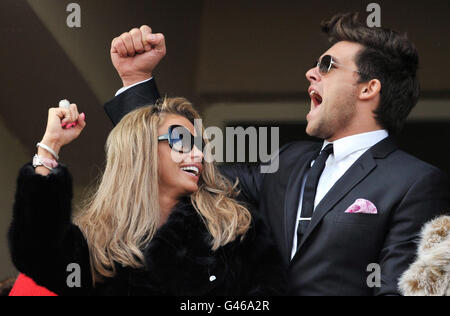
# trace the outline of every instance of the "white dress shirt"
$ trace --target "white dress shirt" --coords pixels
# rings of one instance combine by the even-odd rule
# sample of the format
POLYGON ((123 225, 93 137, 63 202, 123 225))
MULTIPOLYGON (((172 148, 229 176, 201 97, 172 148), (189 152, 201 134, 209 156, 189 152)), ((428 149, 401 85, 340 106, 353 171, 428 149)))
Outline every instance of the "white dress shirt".
POLYGON ((150 78, 146 80, 141 81, 129 86, 125 87, 123 87, 116 92, 115 96, 117 96, 122 93, 131 88, 142 83, 147 82, 153 79, 153 77, 150 78))
MULTIPOLYGON (((333 144, 334 153, 328 157, 325 167, 319 181, 315 197, 314 210, 328 192, 334 185, 347 171, 365 152, 373 146, 389 136, 388 132, 385 130, 378 130, 372 132, 364 133, 350 136, 334 141, 333 144)), ((293 246, 291 255, 291 259, 294 257, 297 251, 297 230, 301 216, 303 197, 307 174, 303 180, 302 185, 294 235, 293 246)), ((330 142, 325 141, 322 147, 322 151, 330 142)), ((314 160, 311 164, 311 167, 314 163, 314 160)))

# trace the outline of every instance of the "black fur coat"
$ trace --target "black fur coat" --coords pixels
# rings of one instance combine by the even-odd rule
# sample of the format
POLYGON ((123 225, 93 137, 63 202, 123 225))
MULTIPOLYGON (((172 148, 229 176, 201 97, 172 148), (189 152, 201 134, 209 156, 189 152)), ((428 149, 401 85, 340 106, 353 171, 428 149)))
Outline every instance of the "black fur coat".
POLYGON ((118 274, 93 287, 90 269, 88 246, 80 230, 71 221, 72 179, 66 167, 59 167, 47 177, 36 174, 33 167, 28 163, 21 171, 18 179, 13 218, 9 233, 10 250, 13 262, 19 271, 30 277, 37 283, 60 295, 174 295, 178 296, 223 295, 280 295, 284 293, 285 273, 281 258, 264 223, 254 213, 251 227, 243 241, 237 240, 213 252, 210 245, 211 237, 201 219, 193 207, 188 198, 183 199, 174 209, 167 222, 158 231, 144 252, 146 260, 146 268, 136 269, 118 266, 118 274), (73 277, 70 267, 74 263, 80 267, 81 287, 68 288, 67 281, 73 277))

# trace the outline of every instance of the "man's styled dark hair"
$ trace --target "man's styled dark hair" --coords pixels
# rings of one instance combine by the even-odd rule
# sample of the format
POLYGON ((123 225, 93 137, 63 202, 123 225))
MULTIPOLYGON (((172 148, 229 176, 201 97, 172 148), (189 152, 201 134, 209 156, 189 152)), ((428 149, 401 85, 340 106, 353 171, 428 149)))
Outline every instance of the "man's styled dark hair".
POLYGON ((394 135, 399 133, 407 117, 418 101, 420 89, 417 73, 419 60, 417 51, 413 43, 409 41, 406 35, 401 35, 391 30, 384 28, 371 28, 359 20, 359 13, 336 14, 331 20, 322 22, 322 31, 328 35, 331 42, 336 43, 342 41, 348 41, 358 43, 364 46, 355 58, 355 62, 360 72, 360 78, 359 83, 377 79, 381 82, 380 102, 375 112, 377 122, 384 128, 394 135))

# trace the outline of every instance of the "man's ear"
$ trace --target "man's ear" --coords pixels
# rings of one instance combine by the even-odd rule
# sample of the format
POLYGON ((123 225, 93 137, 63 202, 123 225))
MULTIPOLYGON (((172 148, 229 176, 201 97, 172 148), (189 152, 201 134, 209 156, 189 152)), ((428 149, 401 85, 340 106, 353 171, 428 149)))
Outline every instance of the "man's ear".
POLYGON ((372 99, 378 95, 380 95, 379 94, 381 90, 381 82, 377 79, 373 79, 368 82, 363 84, 360 91, 359 98, 359 99, 367 101, 368 100, 372 99))

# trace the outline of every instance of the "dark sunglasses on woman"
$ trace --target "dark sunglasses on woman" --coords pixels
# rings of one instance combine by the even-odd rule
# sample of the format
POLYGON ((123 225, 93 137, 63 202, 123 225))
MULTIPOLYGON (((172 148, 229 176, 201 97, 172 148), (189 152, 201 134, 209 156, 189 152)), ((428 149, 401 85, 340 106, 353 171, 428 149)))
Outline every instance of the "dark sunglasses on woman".
POLYGON ((173 125, 168 128, 168 133, 165 134, 158 137, 158 141, 163 141, 167 140, 169 145, 171 149, 176 151, 180 153, 188 153, 192 151, 194 144, 201 152, 205 146, 205 143, 202 136, 193 136, 188 129, 183 126, 179 125, 173 125))

